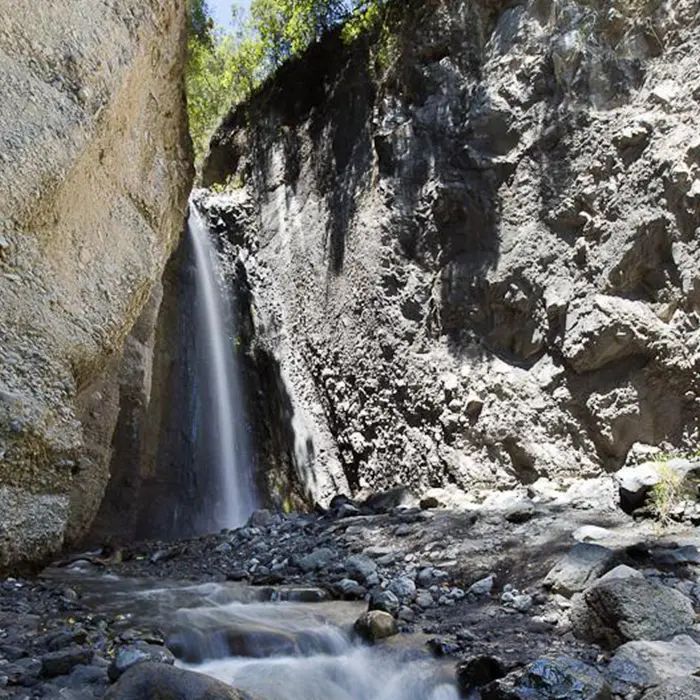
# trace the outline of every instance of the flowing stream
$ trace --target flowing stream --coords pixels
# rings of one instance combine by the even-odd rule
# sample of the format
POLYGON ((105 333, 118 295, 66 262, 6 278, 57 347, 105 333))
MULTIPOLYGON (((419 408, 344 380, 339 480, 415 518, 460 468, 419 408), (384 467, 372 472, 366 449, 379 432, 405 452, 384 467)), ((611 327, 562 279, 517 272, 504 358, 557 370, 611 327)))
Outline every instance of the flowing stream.
POLYGON ((216 506, 204 515, 212 528, 234 528, 243 524, 255 508, 256 501, 252 475, 252 463, 244 428, 244 414, 232 325, 233 316, 231 306, 222 290, 216 251, 207 224, 192 200, 189 211, 188 229, 193 247, 196 267, 196 288, 198 304, 197 343, 206 359, 205 384, 211 404, 208 411, 212 425, 206 426, 215 443, 209 447, 214 460, 214 471, 218 482, 210 492, 217 494, 216 506))

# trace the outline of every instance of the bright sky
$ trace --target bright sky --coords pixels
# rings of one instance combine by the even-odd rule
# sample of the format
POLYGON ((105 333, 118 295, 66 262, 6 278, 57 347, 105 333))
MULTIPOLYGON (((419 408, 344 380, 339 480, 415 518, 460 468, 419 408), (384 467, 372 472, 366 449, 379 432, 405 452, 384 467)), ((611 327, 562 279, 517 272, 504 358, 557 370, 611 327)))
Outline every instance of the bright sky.
POLYGON ((208 4, 215 22, 220 25, 228 27, 230 24, 232 7, 235 5, 247 9, 250 3, 250 0, 208 0, 208 4))

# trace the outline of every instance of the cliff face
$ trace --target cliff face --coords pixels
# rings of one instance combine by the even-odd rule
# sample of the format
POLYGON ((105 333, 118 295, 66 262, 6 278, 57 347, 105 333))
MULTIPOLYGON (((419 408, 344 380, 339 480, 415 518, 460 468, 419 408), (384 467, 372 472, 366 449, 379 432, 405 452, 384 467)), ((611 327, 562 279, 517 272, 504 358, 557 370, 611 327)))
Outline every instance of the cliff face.
POLYGON ((289 425, 298 426, 291 458, 306 489, 321 501, 337 490, 409 484, 419 488, 455 484, 471 493, 552 478, 593 475, 621 467, 634 443, 662 444, 681 449, 698 444, 700 325, 700 143, 694 130, 700 95, 700 73, 694 49, 700 37, 695 2, 531 0, 508 4, 483 0, 437 0, 412 4, 393 36, 345 47, 333 36, 284 69, 247 104, 230 114, 214 138, 205 172, 205 183, 225 185, 226 191, 207 200, 212 224, 227 234, 230 256, 238 256, 253 297, 254 349, 278 360, 289 425))
POLYGON ((36 560, 84 534, 98 509, 108 479, 111 444, 117 415, 128 418, 128 400, 147 400, 153 330, 162 270, 181 232, 192 172, 183 87, 185 51, 185 8, 181 0, 64 0, 44 4, 26 0, 0 0, 0 197, 0 507, 0 567, 36 560))

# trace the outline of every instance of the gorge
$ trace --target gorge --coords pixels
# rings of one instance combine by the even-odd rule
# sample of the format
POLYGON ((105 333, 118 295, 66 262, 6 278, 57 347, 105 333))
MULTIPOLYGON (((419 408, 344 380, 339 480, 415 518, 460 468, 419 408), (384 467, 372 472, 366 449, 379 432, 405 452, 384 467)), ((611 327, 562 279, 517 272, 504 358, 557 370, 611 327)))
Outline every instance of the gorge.
MULTIPOLYGON (((700 428, 700 145, 695 124, 700 96, 700 8, 696 0, 434 0, 399 4, 391 25, 349 38, 335 29, 278 68, 247 100, 231 108, 213 135, 196 184, 184 89, 187 36, 187 4, 178 0, 0 0, 0 559, 0 696, 150 698, 148 684, 188 683, 169 666, 194 667, 265 700, 289 696, 297 673, 297 696, 327 696, 330 680, 348 674, 334 698, 452 698, 522 700, 698 697, 700 581, 697 528, 700 428), (339 644, 335 647, 285 619, 297 606, 339 644), (115 683, 134 656, 169 668, 147 666, 115 683), (383 623, 391 639, 368 649, 357 640, 372 641, 383 623), (53 674, 49 654, 61 654, 64 672, 53 674), (151 619, 129 606, 151 600, 151 619), (384 652, 390 679, 376 684, 384 652), (544 676, 557 687, 532 696, 544 676), (691 659, 680 671, 666 659, 691 659), (658 605, 660 622, 643 616, 658 605), (191 627, 195 642, 178 637, 191 627)), ((233 689, 207 684, 201 698, 240 697, 233 689)))

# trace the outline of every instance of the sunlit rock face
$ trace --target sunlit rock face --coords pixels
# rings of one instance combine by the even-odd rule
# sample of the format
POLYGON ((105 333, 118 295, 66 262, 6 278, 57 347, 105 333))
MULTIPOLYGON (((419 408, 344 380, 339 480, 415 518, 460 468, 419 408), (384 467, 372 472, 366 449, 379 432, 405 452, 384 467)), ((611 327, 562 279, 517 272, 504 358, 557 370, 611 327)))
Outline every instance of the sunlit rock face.
POLYGON ((160 297, 160 276, 179 237, 192 174, 183 85, 185 45, 185 4, 176 0, 62 1, 47 3, 15 0, 4 7, 0 39, 0 444, 0 568, 37 561, 84 534, 96 514, 107 483, 114 428, 121 407, 124 422, 149 396, 153 326, 160 297))
POLYGON ((423 488, 453 483, 473 493, 553 478, 594 475, 621 467, 633 443, 668 444, 673 450, 696 444, 700 399, 700 251, 697 237, 700 145, 694 130, 700 79, 693 57, 698 35, 694 2, 595 2, 534 0, 518 3, 446 1, 410 4, 395 35, 348 46, 332 36, 283 69, 250 102, 230 113, 214 138, 204 174, 205 183, 226 188, 210 200, 211 222, 227 235, 251 291, 252 351, 274 357, 284 380, 285 420, 298 426, 286 455, 309 494, 322 501, 337 490, 361 491, 403 484, 423 488))

